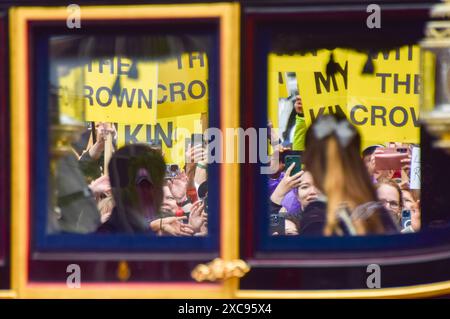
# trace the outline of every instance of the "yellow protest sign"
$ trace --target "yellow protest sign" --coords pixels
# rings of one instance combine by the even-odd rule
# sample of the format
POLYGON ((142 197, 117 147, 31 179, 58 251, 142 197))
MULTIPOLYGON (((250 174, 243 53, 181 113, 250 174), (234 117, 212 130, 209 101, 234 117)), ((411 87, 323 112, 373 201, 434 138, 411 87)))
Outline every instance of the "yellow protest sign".
MULTIPOLYGON (((419 110, 419 48, 415 46, 405 46, 389 52, 372 52, 371 56, 375 72, 371 74, 361 74, 368 59, 367 53, 340 49, 315 51, 304 55, 279 56, 273 54, 269 55, 269 81, 275 81, 271 73, 280 72, 295 72, 298 84, 299 92, 302 99, 305 119, 308 126, 319 115, 333 112, 343 112, 360 131, 364 145, 383 143, 393 141, 411 143, 419 143, 419 126, 418 122, 419 110), (331 75, 326 73, 326 67, 330 60, 332 53, 336 72, 331 75)), ((275 85, 269 83, 269 117, 277 128, 276 110, 278 97, 275 85)))
POLYGON ((287 77, 286 72, 278 72, 278 94, 279 98, 286 98, 288 97, 287 84, 287 77))
POLYGON ((346 112, 351 122, 363 131, 363 139, 365 144, 373 144, 391 142, 419 143, 420 138, 419 123, 419 84, 420 78, 419 66, 420 50, 418 46, 405 46, 389 52, 375 52, 372 56, 375 73, 367 75, 360 74, 367 60, 367 54, 356 53, 350 54, 348 76, 349 86, 346 112))
POLYGON ((167 163, 176 163, 183 167, 185 159, 185 142, 194 134, 201 134, 206 128, 202 122, 208 111, 208 62, 206 52, 187 52, 174 58, 158 62, 136 59, 130 59, 118 56, 111 58, 97 59, 77 68, 65 70, 58 75, 59 83, 58 93, 59 97, 60 113, 68 117, 88 121, 113 123, 117 126, 118 147, 132 143, 147 143, 160 139, 167 163), (79 109, 78 104, 82 105, 79 109))
POLYGON ((58 89, 59 120, 61 124, 79 124, 84 122, 84 112, 85 110, 83 102, 83 78, 84 80, 83 68, 77 67, 70 68, 63 65, 57 66, 58 80, 58 89))
POLYGON ((421 107, 428 112, 433 110, 436 104, 435 101, 435 79, 436 75, 435 73, 437 69, 436 66, 436 55, 431 51, 424 49, 422 52, 422 74, 423 78, 421 84, 422 86, 423 98, 421 107))
POLYGON ((279 94, 278 77, 279 72, 275 70, 270 70, 271 63, 269 63, 275 59, 269 59, 268 78, 268 120, 272 122, 275 127, 278 127, 278 104, 279 98, 281 98, 279 94))
MULTIPOLYGON (((295 72, 297 76, 297 80, 302 98, 304 108, 309 109, 318 110, 323 106, 333 105, 337 103, 343 103, 346 99, 346 92, 347 84, 344 75, 346 62, 348 54, 347 50, 337 49, 333 51, 334 59, 340 67, 337 75, 333 78, 327 77, 325 70, 326 65, 332 52, 328 50, 315 51, 304 55, 281 55, 269 54, 269 119, 274 119, 278 123, 275 113, 277 115, 278 99, 286 97, 280 96, 274 84, 280 71, 286 79, 286 72, 295 72), (303 92, 313 92, 318 91, 314 95, 303 92)), ((307 122, 309 125, 311 120, 308 116, 307 122)), ((289 95, 286 91, 286 96, 289 95)))
POLYGON ((153 140, 160 140, 166 163, 171 164, 177 164, 181 167, 184 166, 186 149, 185 144, 186 139, 190 138, 191 134, 201 134, 207 128, 202 128, 201 114, 192 114, 190 115, 180 116, 169 118, 158 119, 157 124, 124 124, 118 123, 117 128, 117 146, 120 147, 127 144, 140 143, 149 143, 153 140))
POLYGON ((134 124, 148 123, 153 124, 157 119, 208 112, 208 59, 205 52, 186 52, 176 57, 158 62, 139 59, 131 59, 119 56, 93 60, 86 64, 59 75, 59 86, 58 90, 60 109, 60 113, 70 118, 74 117, 83 118, 88 121, 134 124), (81 115, 77 102, 84 103, 85 109, 81 109, 81 115))
POLYGON ((328 109, 328 106, 332 106, 344 103, 346 99, 346 90, 347 86, 345 74, 347 51, 339 49, 333 52, 334 60, 339 64, 338 74, 332 78, 326 76, 325 68, 331 53, 329 50, 324 50, 316 51, 302 55, 280 55, 270 54, 268 59, 269 79, 269 104, 268 117, 284 142, 288 139, 287 135, 292 137, 295 122, 290 121, 290 117, 289 113, 293 111, 293 103, 295 99, 292 90, 292 77, 295 77, 294 85, 297 87, 293 89, 302 96, 304 112, 307 113, 306 118, 306 124, 309 125, 316 115, 323 113, 323 109, 328 109), (276 77, 279 72, 286 75, 286 81, 290 82, 287 86, 291 87, 291 92, 286 93, 290 98, 286 99, 278 95, 279 90, 276 86, 278 82, 276 77), (318 92, 313 94, 316 86, 320 86, 318 92), (303 92, 309 92, 305 95, 303 92))
POLYGON ((158 119, 168 117, 191 114, 206 113, 208 110, 208 62, 206 53, 198 52, 191 52, 182 54, 176 58, 160 63, 158 73, 158 108, 157 115, 158 119))
POLYGON ((299 92, 301 96, 305 115, 306 124, 309 125, 318 115, 332 111, 337 105, 345 107, 347 99, 347 89, 348 85, 347 80, 348 57, 349 51, 341 49, 336 49, 332 51, 326 50, 322 50, 300 57, 292 66, 295 70, 299 87, 299 92), (336 73, 331 76, 326 74, 326 67, 332 53, 333 59, 336 63, 336 73))
POLYGON ((85 66, 85 75, 84 94, 86 110, 86 121, 120 123, 155 123, 156 119, 157 86, 158 82, 158 65, 154 62, 134 60, 122 57, 115 57, 110 59, 106 59, 93 60, 85 66))

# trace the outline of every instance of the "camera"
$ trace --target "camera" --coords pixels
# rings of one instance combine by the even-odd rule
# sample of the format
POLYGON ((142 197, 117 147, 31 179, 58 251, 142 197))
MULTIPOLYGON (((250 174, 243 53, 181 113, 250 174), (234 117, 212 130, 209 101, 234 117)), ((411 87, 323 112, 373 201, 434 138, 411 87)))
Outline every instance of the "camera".
POLYGON ((172 179, 176 177, 180 173, 179 166, 176 164, 168 164, 166 165, 166 169, 165 178, 168 179, 172 179))
POLYGON ((204 205, 204 209, 207 214, 209 210, 208 209, 208 197, 207 193, 205 197, 201 199, 203 201, 204 205))
POLYGON ((197 192, 200 200, 203 201, 204 205, 205 212, 208 213, 208 185, 206 181, 201 184, 200 185, 197 192))
POLYGON ((402 211, 401 220, 401 226, 403 230, 411 225, 411 211, 409 210, 404 210, 402 211))
POLYGON ((278 213, 276 214, 271 214, 270 217, 270 235, 272 235, 275 233, 277 233, 279 235, 285 235, 285 216, 282 215, 278 213))
POLYGON ((375 170, 400 170, 402 167, 402 160, 408 158, 408 150, 405 148, 380 148, 377 150, 383 153, 375 154, 375 170))

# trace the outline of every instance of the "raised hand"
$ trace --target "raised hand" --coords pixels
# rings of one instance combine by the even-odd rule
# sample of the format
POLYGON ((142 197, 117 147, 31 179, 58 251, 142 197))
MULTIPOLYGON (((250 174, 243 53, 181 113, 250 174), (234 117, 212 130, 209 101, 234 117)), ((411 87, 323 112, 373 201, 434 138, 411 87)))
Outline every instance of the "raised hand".
POLYGON ((199 144, 192 147, 189 146, 187 151, 186 152, 186 162, 189 163, 196 163, 208 161, 207 160, 206 150, 203 146, 199 144))
POLYGON ((186 215, 182 217, 167 217, 162 219, 162 226, 160 231, 161 231, 163 235, 182 236, 191 236, 194 234, 194 230, 193 230, 191 225, 182 223, 184 222, 182 221, 187 219, 186 215))
POLYGON ((110 195, 111 193, 111 187, 109 177, 108 175, 104 175, 91 182, 90 186, 89 187, 96 197, 99 197, 104 194, 106 195, 110 195))
POLYGON ((173 179, 168 180, 168 186, 174 198, 176 199, 177 203, 183 202, 184 198, 185 200, 187 187, 188 179, 185 173, 182 173, 173 179))
POLYGON ((294 188, 299 187, 301 182, 301 178, 305 172, 302 170, 295 175, 289 176, 292 171, 296 163, 292 163, 290 167, 287 169, 285 174, 278 185, 273 193, 272 192, 271 198, 272 202, 277 203, 275 204, 280 204, 284 197, 288 192, 294 188))
POLYGON ((198 201, 192 205, 190 214, 189 219, 189 223, 192 227, 195 232, 200 232, 203 225, 203 224, 207 222, 207 215, 205 211, 204 210, 204 205, 203 201, 198 201))

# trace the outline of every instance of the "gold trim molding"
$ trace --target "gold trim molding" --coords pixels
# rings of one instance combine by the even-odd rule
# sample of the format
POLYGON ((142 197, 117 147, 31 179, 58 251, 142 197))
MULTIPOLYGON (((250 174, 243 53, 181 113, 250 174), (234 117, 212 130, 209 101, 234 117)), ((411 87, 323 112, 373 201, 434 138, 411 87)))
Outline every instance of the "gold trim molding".
POLYGON ((241 278, 250 271, 250 267, 245 261, 238 259, 229 261, 225 261, 219 258, 217 258, 207 264, 200 264, 195 267, 191 274, 192 278, 198 282, 207 281, 213 281, 226 280, 232 278, 241 278))

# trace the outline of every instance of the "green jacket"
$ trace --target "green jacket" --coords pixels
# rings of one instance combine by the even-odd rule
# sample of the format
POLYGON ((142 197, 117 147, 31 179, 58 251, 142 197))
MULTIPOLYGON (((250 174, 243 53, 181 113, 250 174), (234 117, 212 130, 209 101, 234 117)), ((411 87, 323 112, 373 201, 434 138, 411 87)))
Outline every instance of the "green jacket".
POLYGON ((294 130, 293 144, 292 146, 293 150, 297 150, 302 151, 305 149, 305 143, 306 127, 306 123, 304 117, 300 117, 299 115, 296 115, 295 132, 294 130))

